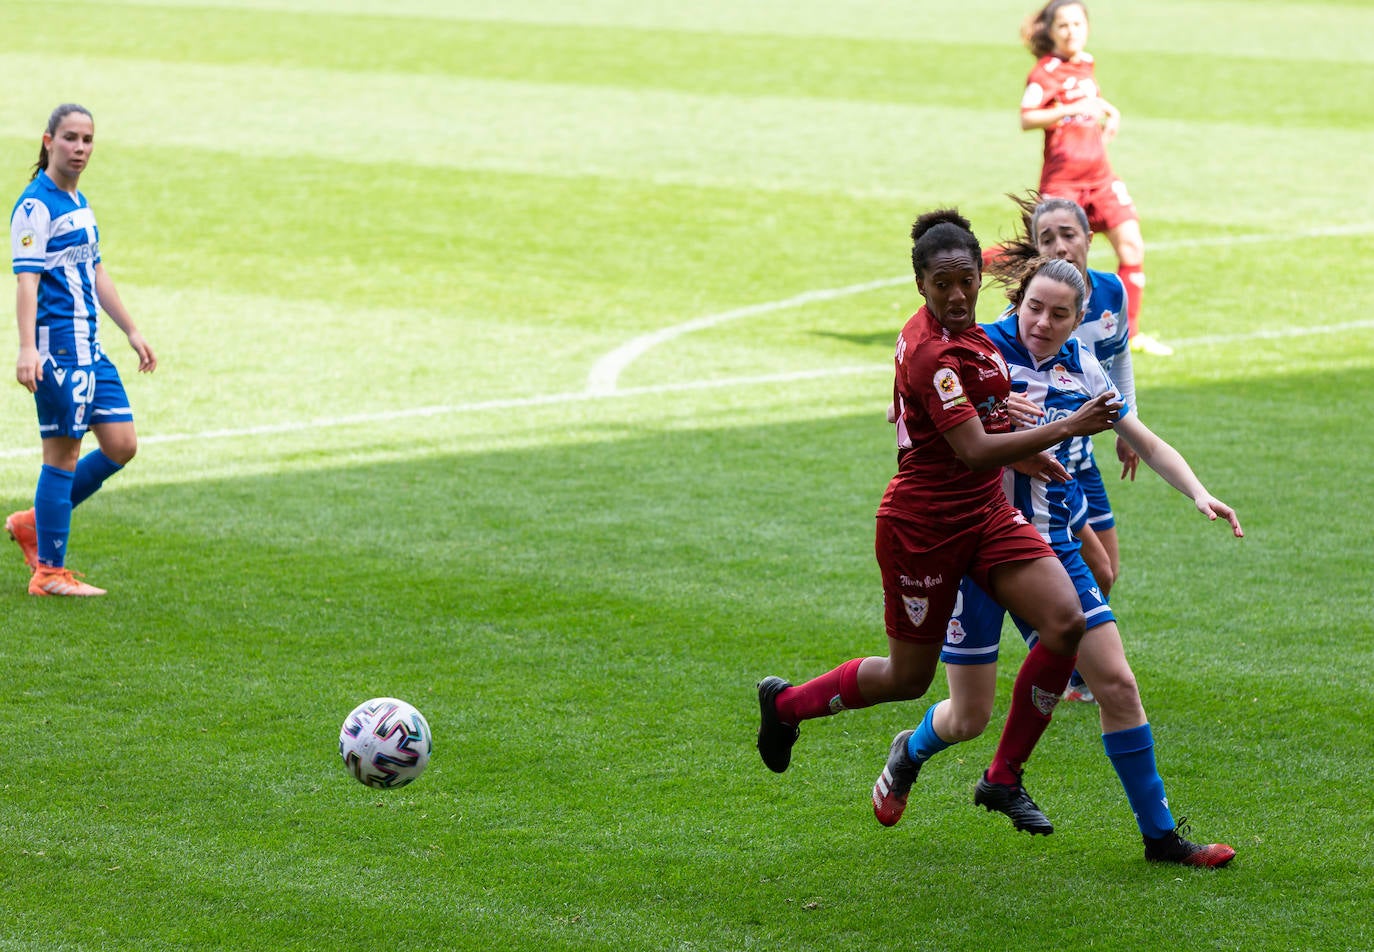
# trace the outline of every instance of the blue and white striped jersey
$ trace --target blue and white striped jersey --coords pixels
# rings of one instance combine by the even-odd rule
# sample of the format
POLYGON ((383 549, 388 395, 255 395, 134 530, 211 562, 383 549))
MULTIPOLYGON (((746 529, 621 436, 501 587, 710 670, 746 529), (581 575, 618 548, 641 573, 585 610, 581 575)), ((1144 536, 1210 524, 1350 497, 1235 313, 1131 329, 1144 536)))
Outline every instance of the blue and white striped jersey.
MULTIPOLYGON (((1006 361, 1014 386, 1024 382, 1026 397, 1045 408, 1045 421, 1067 417, 1092 398, 1118 389, 1095 356, 1078 340, 1071 337, 1057 354, 1038 364, 1019 341, 1016 316, 1014 312, 983 328, 1006 361)), ((1019 473, 1008 467, 1002 475, 1007 496, 1051 545, 1077 547, 1072 527, 1084 517, 1081 493, 1074 484, 1047 483, 1019 473)), ((1053 448, 1054 455, 1071 471, 1069 455, 1073 450, 1074 439, 1068 439, 1053 448)), ((1124 399, 1120 414, 1123 418, 1131 409, 1124 399)))
POLYGON ((93 212, 82 194, 62 191, 42 170, 21 195, 12 212, 11 225, 13 267, 14 273, 40 273, 36 321, 36 341, 40 354, 64 364, 88 365, 101 358, 97 329, 99 305, 96 289, 96 265, 100 262, 98 230, 93 212))
MULTIPOLYGON (((1126 299, 1124 286, 1117 274, 1089 269, 1091 290, 1085 315, 1072 337, 1088 347, 1112 380, 1127 405, 1135 405, 1135 390, 1129 343, 1129 329, 1125 314, 1126 299)), ((1092 466, 1092 443, 1090 437, 1074 437, 1066 452, 1059 454, 1061 461, 1071 473, 1092 466)), ((1012 313, 1010 306, 1001 317, 1012 313)))

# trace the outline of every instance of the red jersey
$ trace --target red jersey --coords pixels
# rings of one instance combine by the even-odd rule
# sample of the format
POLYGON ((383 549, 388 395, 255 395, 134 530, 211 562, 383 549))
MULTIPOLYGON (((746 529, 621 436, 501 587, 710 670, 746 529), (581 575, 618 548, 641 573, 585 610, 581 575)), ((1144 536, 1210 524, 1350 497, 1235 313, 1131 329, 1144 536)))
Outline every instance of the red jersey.
MULTIPOLYGON (((1089 115, 1069 115, 1044 131, 1044 146, 1040 188, 1043 193, 1049 184, 1070 185, 1093 185, 1114 178, 1098 121, 1089 115)), ((1041 58, 1029 74, 1021 105, 1022 111, 1042 109, 1100 95, 1094 76, 1094 61, 1090 54, 1082 53, 1077 62, 1067 61, 1050 54, 1041 58)))
POLYGON ((877 514, 930 524, 934 522, 957 526, 983 520, 988 504, 1005 504, 1000 467, 975 473, 961 462, 942 433, 976 416, 989 433, 1008 432, 1011 428, 1006 402, 1010 389, 1010 376, 1004 359, 979 325, 954 334, 942 326, 924 305, 904 326, 898 339, 895 357, 894 403, 897 409, 898 472, 889 483, 877 514))

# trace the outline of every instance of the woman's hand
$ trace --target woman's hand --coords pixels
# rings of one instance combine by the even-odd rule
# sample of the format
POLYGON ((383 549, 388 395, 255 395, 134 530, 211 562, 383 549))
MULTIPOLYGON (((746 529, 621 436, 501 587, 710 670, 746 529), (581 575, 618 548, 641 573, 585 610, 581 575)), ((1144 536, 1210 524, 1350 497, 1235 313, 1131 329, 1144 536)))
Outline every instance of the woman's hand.
POLYGON ((1195 498, 1194 502, 1198 510, 1214 522, 1219 517, 1227 519, 1232 528, 1235 538, 1242 538, 1244 534, 1237 516, 1232 508, 1216 498, 1204 493, 1195 498))
POLYGON ((1070 436, 1090 436, 1114 426, 1120 418, 1121 400, 1116 392, 1109 391, 1093 398, 1064 420, 1070 436))
POLYGON ((1043 451, 1036 455, 1010 464, 1012 469, 1023 474, 1045 482, 1067 482, 1070 477, 1066 469, 1050 451, 1043 451))
POLYGON ((21 347, 16 366, 16 380, 31 393, 36 392, 38 382, 42 380, 42 359, 36 347, 21 347))
POLYGON ((1116 453, 1123 467, 1121 477, 1122 481, 1128 478, 1134 482, 1140 460, 1139 456, 1126 440, 1118 436, 1116 442, 1116 453))
POLYGON ((138 372, 151 373, 156 369, 157 359, 152 349, 139 331, 135 330, 127 334, 129 343, 139 358, 138 372))
POLYGON ((1007 407, 1012 423, 1018 427, 1026 428, 1038 425, 1044 413, 1043 407, 1031 400, 1022 393, 1013 391, 1007 398, 1007 407))

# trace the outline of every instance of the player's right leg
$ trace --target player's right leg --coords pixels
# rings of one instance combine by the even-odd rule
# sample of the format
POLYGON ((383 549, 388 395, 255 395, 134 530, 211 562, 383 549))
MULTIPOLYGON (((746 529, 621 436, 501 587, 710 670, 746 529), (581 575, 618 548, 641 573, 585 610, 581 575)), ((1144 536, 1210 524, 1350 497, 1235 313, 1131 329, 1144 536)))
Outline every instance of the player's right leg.
POLYGON ((1077 646, 1084 630, 1084 618, 1074 586, 1059 560, 1052 555, 1031 560, 997 565, 988 577, 993 597, 1015 615, 1028 610, 1034 618, 1026 618, 1041 635, 1023 662, 1014 684, 1010 709, 994 758, 975 790, 975 803, 1008 816, 1019 831, 1047 834, 1054 832, 1052 824, 1025 790, 1021 779, 1025 764, 1050 721, 1054 709, 1063 694, 1074 667, 1077 646))
POLYGON ((958 593, 958 583, 978 536, 975 532, 947 534, 938 527, 932 528, 881 517, 876 520, 875 551, 883 580, 885 621, 889 647, 887 657, 856 658, 796 687, 777 677, 765 678, 757 684, 761 717, 756 746, 767 768, 780 774, 788 768, 801 721, 892 701, 916 699, 924 694, 933 679, 945 633, 958 593))
POLYGON ((31 573, 38 568, 38 550, 34 508, 12 513, 5 519, 5 528, 9 535, 19 546, 25 562, 31 573))
POLYGON ((86 425, 89 393, 72 374, 59 375, 49 371, 39 383, 35 396, 42 443, 43 461, 35 491, 34 520, 38 564, 28 584, 28 593, 37 596, 97 596, 107 594, 104 590, 79 580, 65 565, 71 523, 73 482, 86 425))

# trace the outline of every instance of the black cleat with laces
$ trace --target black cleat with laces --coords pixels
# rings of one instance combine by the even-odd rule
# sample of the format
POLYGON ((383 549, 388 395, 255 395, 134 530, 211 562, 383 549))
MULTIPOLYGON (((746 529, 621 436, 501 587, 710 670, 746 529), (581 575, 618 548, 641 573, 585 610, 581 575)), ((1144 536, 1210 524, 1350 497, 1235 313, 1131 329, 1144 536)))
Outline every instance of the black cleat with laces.
POLYGON ((795 725, 783 723, 778 717, 776 705, 776 696, 792 684, 779 677, 769 676, 758 682, 757 686, 760 709, 760 725, 757 738, 757 748, 764 763, 771 770, 777 773, 785 772, 790 764, 791 750, 799 735, 799 728, 795 725))
POLYGON ((1011 819, 1016 829, 1030 833, 1048 835, 1053 833, 1053 825, 1020 784, 1001 784, 989 782, 986 771, 976 786, 974 804, 983 806, 989 811, 1002 812, 1011 819))
POLYGON ((1166 862, 1205 868, 1220 868, 1236 856, 1234 848, 1221 843, 1202 845, 1190 841, 1185 837, 1191 832, 1186 817, 1181 819, 1174 830, 1159 838, 1144 837, 1146 859, 1153 862, 1166 862))

